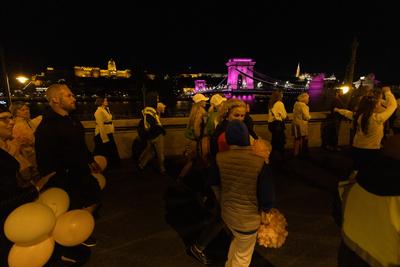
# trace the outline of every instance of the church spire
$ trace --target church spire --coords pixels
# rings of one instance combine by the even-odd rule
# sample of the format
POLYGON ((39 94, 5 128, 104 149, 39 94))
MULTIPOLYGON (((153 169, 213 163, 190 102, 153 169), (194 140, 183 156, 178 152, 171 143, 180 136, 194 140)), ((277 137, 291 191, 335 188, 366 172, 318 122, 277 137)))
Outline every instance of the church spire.
POLYGON ((299 78, 300 74, 300 64, 298 61, 298 64, 295 77, 299 78))

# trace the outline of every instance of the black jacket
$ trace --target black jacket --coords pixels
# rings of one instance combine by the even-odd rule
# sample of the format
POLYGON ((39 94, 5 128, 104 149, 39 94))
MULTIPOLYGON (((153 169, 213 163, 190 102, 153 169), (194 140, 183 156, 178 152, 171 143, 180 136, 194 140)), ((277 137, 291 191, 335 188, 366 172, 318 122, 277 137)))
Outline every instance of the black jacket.
POLYGON ((85 142, 84 132, 84 128, 81 122, 69 116, 62 116, 50 109, 48 109, 43 116, 42 122, 39 125, 35 133, 35 144, 36 154, 39 172, 43 176, 56 171, 56 177, 64 176, 69 173, 73 177, 75 173, 79 176, 83 174, 89 174, 90 172, 89 164, 94 161, 91 152, 89 151, 85 142))
POLYGON ((249 114, 250 113, 246 113, 245 116, 244 121, 243 121, 246 125, 248 129, 249 135, 255 139, 256 141, 258 138, 258 137, 254 130, 254 125, 253 120, 249 114))

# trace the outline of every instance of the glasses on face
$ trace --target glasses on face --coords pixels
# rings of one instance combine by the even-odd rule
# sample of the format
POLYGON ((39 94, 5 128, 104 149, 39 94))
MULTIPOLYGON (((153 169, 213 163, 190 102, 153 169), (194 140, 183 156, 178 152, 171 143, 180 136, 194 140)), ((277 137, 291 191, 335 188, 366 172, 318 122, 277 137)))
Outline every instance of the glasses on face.
POLYGON ((7 116, 5 117, 0 117, 0 121, 2 121, 7 124, 11 122, 11 120, 12 122, 14 118, 12 117, 14 116, 7 116))

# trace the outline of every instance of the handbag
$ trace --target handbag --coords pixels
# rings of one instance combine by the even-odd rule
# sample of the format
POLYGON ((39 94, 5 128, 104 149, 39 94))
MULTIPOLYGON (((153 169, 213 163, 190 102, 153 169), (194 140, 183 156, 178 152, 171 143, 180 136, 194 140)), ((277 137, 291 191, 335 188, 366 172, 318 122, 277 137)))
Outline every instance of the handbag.
POLYGON ((274 116, 274 120, 273 121, 268 123, 268 129, 272 132, 284 132, 285 130, 285 122, 283 120, 279 120, 275 119, 275 116, 271 109, 271 111, 272 115, 274 116))

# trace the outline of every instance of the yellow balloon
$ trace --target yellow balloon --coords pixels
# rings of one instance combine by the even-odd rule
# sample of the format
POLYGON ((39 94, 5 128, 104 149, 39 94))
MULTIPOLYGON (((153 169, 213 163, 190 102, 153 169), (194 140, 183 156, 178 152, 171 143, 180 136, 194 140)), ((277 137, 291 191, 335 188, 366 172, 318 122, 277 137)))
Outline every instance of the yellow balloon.
POLYGON ((107 160, 104 156, 98 155, 94 156, 94 158, 95 161, 99 166, 101 170, 102 173, 106 168, 107 166, 107 160))
POLYGON ((41 193, 39 197, 38 202, 44 204, 52 209, 56 217, 64 213, 68 210, 70 202, 68 194, 62 189, 58 188, 51 188, 41 193))
POLYGON ((94 219, 91 213, 85 210, 77 209, 79 210, 72 210, 60 215, 57 219, 56 225, 53 231, 53 236, 56 242, 64 246, 74 246, 80 244, 88 238, 92 233, 94 229, 94 219))
POLYGON ((47 263, 51 256, 53 252, 55 244, 53 237, 49 237, 42 242, 29 246, 21 246, 14 244, 10 251, 8 255, 8 261, 9 267, 41 267, 47 263))
POLYGON ((106 185, 106 178, 100 173, 92 173, 92 174, 97 180, 101 189, 103 190, 106 185))
POLYGON ((56 218, 52 210, 47 206, 43 204, 34 202, 35 203, 28 203, 20 206, 10 213, 4 224, 4 231, 7 238, 11 241, 19 245, 23 245, 28 246, 44 240, 52 231, 56 223, 56 218))

